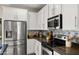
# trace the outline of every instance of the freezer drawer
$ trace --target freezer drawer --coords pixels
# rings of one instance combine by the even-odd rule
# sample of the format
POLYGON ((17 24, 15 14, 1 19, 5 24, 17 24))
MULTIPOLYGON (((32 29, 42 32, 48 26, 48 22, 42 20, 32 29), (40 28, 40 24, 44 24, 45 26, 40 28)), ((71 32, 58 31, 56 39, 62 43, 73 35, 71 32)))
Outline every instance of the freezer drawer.
POLYGON ((8 46, 7 50, 5 51, 5 55, 25 55, 26 54, 25 47, 24 45, 17 45, 15 46, 8 46))
POLYGON ((14 55, 15 54, 14 49, 16 47, 12 46, 8 46, 7 50, 5 51, 5 55, 14 55))
POLYGON ((25 45, 17 45, 17 54, 20 55, 26 55, 26 49, 25 45))

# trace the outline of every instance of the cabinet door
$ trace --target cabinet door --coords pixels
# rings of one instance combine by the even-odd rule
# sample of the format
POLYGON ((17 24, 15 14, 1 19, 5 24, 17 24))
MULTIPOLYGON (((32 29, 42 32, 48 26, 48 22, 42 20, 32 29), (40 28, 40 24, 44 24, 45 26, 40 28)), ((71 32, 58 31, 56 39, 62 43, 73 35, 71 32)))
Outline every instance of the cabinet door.
POLYGON ((39 30, 43 30, 43 25, 42 27, 43 21, 43 9, 41 9, 38 13, 38 28, 39 30))
POLYGON ((36 28, 40 29, 41 27, 40 23, 41 21, 40 22, 41 18, 40 15, 41 17, 41 13, 39 11, 37 14, 37 25, 38 27, 36 28))
POLYGON ((22 20, 26 21, 27 19, 27 10, 15 8, 7 7, 2 7, 3 9, 3 18, 6 20, 19 20, 24 21, 22 20))
POLYGON ((42 43, 38 42, 38 46, 37 51, 38 51, 38 55, 41 55, 42 51, 41 50, 41 44, 42 43))
POLYGON ((17 20, 27 21, 27 10, 21 9, 16 9, 16 15, 15 16, 19 19, 17 20))
POLYGON ((30 12, 28 13, 29 17, 28 15, 29 19, 28 20, 29 30, 36 30, 37 28, 38 23, 37 22, 37 13, 35 12, 30 12))
POLYGON ((16 15, 15 8, 7 7, 2 7, 3 9, 3 19, 6 20, 15 20, 15 15, 14 17, 15 13, 16 15))
POLYGON ((0 8, 0 18, 2 18, 2 11, 3 13, 1 6, 0 8))
POLYGON ((54 5, 55 9, 55 15, 61 14, 62 12, 62 5, 60 4, 56 4, 54 5))
POLYGON ((49 4, 49 11, 48 9, 49 14, 49 18, 55 15, 55 9, 54 4, 49 4))
POLYGON ((48 13, 48 5, 47 5, 41 9, 38 13, 38 24, 40 25, 38 25, 40 30, 47 30, 47 25, 48 13))
POLYGON ((76 22, 75 18, 77 13, 77 5, 70 4, 72 5, 68 4, 64 4, 66 5, 62 5, 62 9, 63 19, 63 29, 66 30, 74 30, 76 26, 76 22))
POLYGON ((60 4, 49 4, 49 18, 55 15, 57 15, 61 13, 62 13, 62 5, 60 4))
POLYGON ((35 46, 34 42, 35 44, 34 39, 27 39, 27 54, 34 53, 34 48, 35 50, 34 46, 35 46))
POLYGON ((47 30, 48 29, 47 25, 48 15, 48 5, 46 5, 43 9, 43 20, 42 23, 43 21, 42 27, 43 25, 43 30, 47 30))
POLYGON ((35 40, 35 52, 37 56, 39 54, 38 50, 39 50, 38 42, 39 41, 35 40))
POLYGON ((42 51, 41 50, 41 43, 39 41, 35 40, 35 51, 36 55, 41 55, 42 51))
POLYGON ((77 9, 76 15, 77 15, 75 18, 76 26, 76 30, 79 30, 79 6, 78 4, 76 9, 77 9))

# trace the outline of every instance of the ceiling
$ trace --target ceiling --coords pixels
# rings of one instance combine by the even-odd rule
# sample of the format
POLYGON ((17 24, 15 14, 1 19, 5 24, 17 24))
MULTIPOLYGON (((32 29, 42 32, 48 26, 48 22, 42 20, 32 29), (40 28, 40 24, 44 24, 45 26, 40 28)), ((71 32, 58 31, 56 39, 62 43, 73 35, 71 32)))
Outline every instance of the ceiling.
POLYGON ((28 9, 30 11, 35 11, 36 12, 40 10, 41 8, 45 6, 45 4, 1 4, 4 6, 14 7, 19 8, 28 9))

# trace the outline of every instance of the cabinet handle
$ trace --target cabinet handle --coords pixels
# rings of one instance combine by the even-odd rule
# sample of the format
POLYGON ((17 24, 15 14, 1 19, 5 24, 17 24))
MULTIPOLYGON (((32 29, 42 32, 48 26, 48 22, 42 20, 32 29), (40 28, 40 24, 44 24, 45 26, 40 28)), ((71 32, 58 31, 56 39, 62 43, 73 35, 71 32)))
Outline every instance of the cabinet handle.
POLYGON ((75 28, 76 26, 76 15, 75 17, 75 28))
POLYGON ((43 25, 43 31, 44 29, 44 23, 43 25))

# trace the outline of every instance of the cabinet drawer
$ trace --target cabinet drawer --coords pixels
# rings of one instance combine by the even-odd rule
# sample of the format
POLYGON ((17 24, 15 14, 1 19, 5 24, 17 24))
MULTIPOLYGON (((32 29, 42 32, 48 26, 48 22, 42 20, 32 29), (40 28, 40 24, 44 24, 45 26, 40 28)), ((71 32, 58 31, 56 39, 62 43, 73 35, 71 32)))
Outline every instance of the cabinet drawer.
POLYGON ((13 55, 14 53, 14 46, 8 46, 7 51, 6 49, 6 54, 9 55, 13 55))

